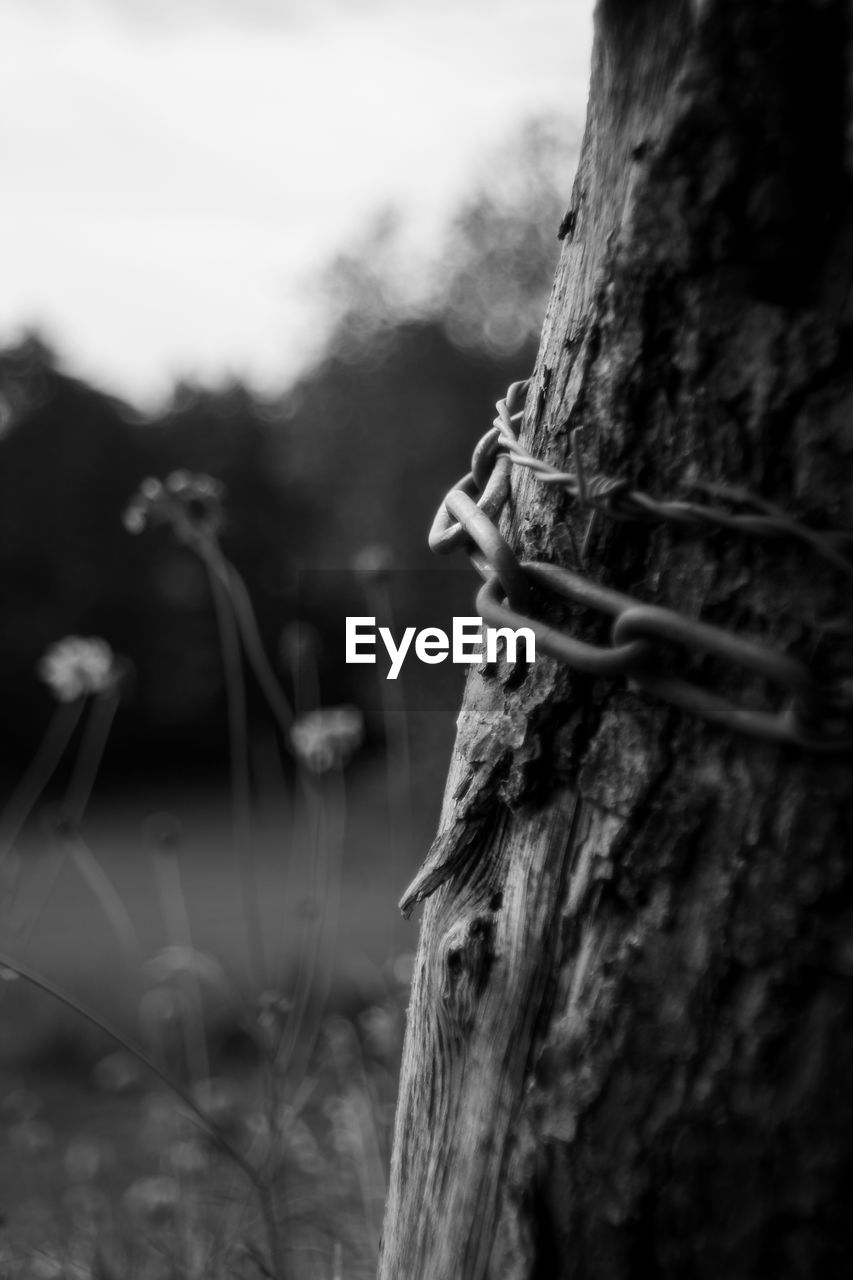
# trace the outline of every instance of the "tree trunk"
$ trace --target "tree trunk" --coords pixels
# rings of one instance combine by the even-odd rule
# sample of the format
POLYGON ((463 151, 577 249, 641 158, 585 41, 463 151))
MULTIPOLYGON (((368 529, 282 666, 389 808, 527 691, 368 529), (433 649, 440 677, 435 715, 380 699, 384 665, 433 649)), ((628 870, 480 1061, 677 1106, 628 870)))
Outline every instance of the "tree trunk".
MULTIPOLYGON (((850 751, 825 754, 759 741, 686 714, 617 680, 585 677, 541 655, 522 678, 505 666, 472 672, 465 694, 442 820, 443 850, 455 848, 454 873, 426 901, 409 1014, 380 1275, 386 1280, 599 1280, 646 1277, 836 1277, 853 1268, 853 793, 850 751)), ((656 497, 684 497, 691 476, 752 490, 817 527, 853 528, 852 213, 848 197, 853 81, 848 8, 838 0, 602 0, 598 8, 587 129, 560 261, 526 409, 522 439, 536 456, 572 468, 570 432, 580 426, 585 469, 623 478, 656 497)), ((581 572, 622 591, 842 671, 834 621, 850 613, 850 580, 797 542, 597 519, 581 572)), ((518 555, 576 567, 588 515, 518 467, 501 529, 518 555)), ((761 681, 729 666, 700 661, 690 676, 742 706, 774 703, 761 681)), ((533 611, 588 639, 606 643, 605 619, 539 596, 533 611)))

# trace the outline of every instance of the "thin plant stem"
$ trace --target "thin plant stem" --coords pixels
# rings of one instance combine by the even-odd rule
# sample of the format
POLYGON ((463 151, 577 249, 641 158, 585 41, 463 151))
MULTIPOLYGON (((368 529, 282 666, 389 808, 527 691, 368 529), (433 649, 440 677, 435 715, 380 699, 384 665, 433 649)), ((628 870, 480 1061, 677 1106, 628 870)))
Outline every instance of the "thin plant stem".
POLYGON ((272 712, 284 736, 285 744, 289 751, 289 734, 294 722, 294 713, 269 662, 260 636, 250 595, 243 579, 233 564, 226 557, 220 556, 221 579, 229 593, 240 634, 249 663, 272 712))
POLYGON ((85 698, 81 696, 72 702, 59 704, 56 708, 40 745, 32 761, 10 796, 0 819, 0 866, 15 842, 34 805, 53 775, 79 723, 85 703, 85 698))
POLYGON ((235 1171, 227 1186, 221 1192, 223 1209, 218 1221, 210 1224, 206 1262, 199 1270, 200 1275, 214 1275, 214 1261, 222 1255, 229 1244, 242 1228, 243 1220, 246 1214, 246 1204, 242 1196, 238 1201, 237 1192, 239 1171, 235 1171))
MULTIPOLYGON (((250 595, 244 580, 237 569, 212 540, 206 540, 197 547, 208 568, 212 583, 214 576, 227 592, 247 660, 281 733, 284 748, 291 755, 290 733, 295 719, 294 712, 269 661, 263 645, 250 595)), ((300 758, 296 755, 296 774, 304 794, 311 804, 315 798, 311 782, 300 758)), ((317 680, 315 672, 314 683, 316 688, 317 680)))
POLYGON ((114 685, 96 697, 90 710, 76 762, 61 807, 64 820, 59 827, 60 842, 65 853, 74 864, 94 895, 113 929, 131 968, 138 966, 141 959, 141 950, 133 923, 124 903, 111 881, 80 833, 79 829, 91 795, 120 699, 118 685, 114 685))
MULTIPOLYGON (((397 849, 402 846, 407 857, 412 844, 412 776, 408 716, 404 691, 397 681, 380 679, 380 694, 386 745, 386 774, 390 833, 388 870, 392 882, 397 879, 398 864, 397 849)), ((387 583, 381 581, 368 583, 367 592, 369 605, 374 615, 385 619, 388 627, 393 630, 393 611, 387 583)), ((396 913, 392 917, 389 958, 393 959, 396 913)))
POLYGON ((275 1201, 272 1188, 268 1182, 258 1183, 257 1191, 267 1237, 267 1245, 269 1252, 272 1272, 277 1280, 284 1280, 285 1276, 284 1260, 277 1220, 275 1201))
MULTIPOLYGON (((320 696, 319 675, 313 653, 313 647, 309 642, 301 646, 297 641, 288 657, 288 668, 290 672, 293 686, 294 713, 298 718, 320 705, 320 696)), ((295 623, 298 632, 299 627, 306 624, 295 623)))
POLYGON ((134 925, 123 900, 92 851, 78 831, 73 830, 63 835, 62 842, 70 858, 98 901, 117 938, 131 969, 138 968, 141 962, 141 949, 134 925))
POLYGON ((22 919, 12 931, 12 939, 21 951, 26 950, 38 922, 52 896, 67 858, 67 852, 63 844, 57 849, 50 849, 55 855, 53 863, 44 877, 44 887, 38 907, 28 913, 26 920, 22 919))
MULTIPOLYGON (((293 901, 296 869, 294 863, 296 803, 285 776, 275 728, 270 725, 268 738, 252 743, 252 772, 259 799, 277 805, 272 810, 276 851, 280 856, 276 864, 277 881, 280 886, 281 919, 285 919, 288 907, 293 901), (289 833, 283 839, 279 833, 289 833)), ((281 985, 284 963, 280 936, 270 959, 271 968, 270 979, 273 985, 281 985)))
POLYGON ((22 962, 0 951, 0 967, 10 971, 26 982, 48 994, 87 1021, 130 1055, 166 1086, 187 1108, 208 1136, 244 1173, 254 1186, 258 1186, 258 1172, 209 1119, 190 1093, 157 1064, 144 1050, 124 1036, 119 1030, 50 980, 38 974, 22 962))
POLYGON ((81 823, 91 795, 120 699, 120 693, 116 683, 95 697, 88 717, 74 769, 62 805, 63 816, 75 827, 81 823))
MULTIPOLYGON (((38 920, 51 897, 66 859, 70 855, 100 904, 132 966, 139 963, 140 948, 134 927, 123 902, 109 879, 82 838, 79 831, 94 785, 120 699, 120 693, 116 683, 97 696, 86 723, 77 759, 60 807, 62 819, 57 829, 60 839, 60 855, 53 868, 37 911, 31 913, 22 946, 26 948, 38 920)), ((73 725, 78 723, 86 700, 80 697, 73 706, 79 703, 73 725)), ((20 928, 16 938, 20 942, 20 928)))
POLYGON ((332 1055, 340 1088, 351 1091, 361 1158, 357 1162, 357 1175, 361 1192, 367 1230, 370 1234, 374 1250, 378 1254, 381 1231, 381 1217, 387 1189, 375 1112, 371 1104, 376 1102, 371 1095, 363 1054, 356 1035, 351 1033, 354 1050, 352 1058, 356 1061, 360 1087, 353 1088, 352 1063, 342 1061, 339 1044, 332 1038, 332 1055))
MULTIPOLYGON (((231 562, 215 547, 210 546, 206 559, 212 579, 218 580, 226 589, 248 661, 283 736, 285 747, 290 751, 290 731, 294 722, 293 711, 269 662, 262 644, 250 596, 243 579, 231 562)), ((304 975, 300 999, 295 1002, 293 1021, 297 1031, 290 1041, 289 1053, 295 1046, 295 1040, 306 1012, 318 959, 317 954, 322 938, 319 928, 307 968, 301 964, 297 977, 304 975)), ((323 803, 318 798, 313 783, 297 756, 297 773, 318 825, 324 821, 323 803)), ((330 879, 324 858, 315 858, 315 876, 320 885, 319 900, 326 902, 330 879)))
POLYGON ((287 1053, 283 1056, 280 1069, 300 1079, 307 1069, 318 1038, 329 995, 340 916, 342 889, 342 859, 346 821, 346 803, 342 768, 335 766, 323 775, 326 795, 319 805, 320 830, 317 845, 317 862, 323 881, 319 886, 318 898, 324 903, 323 915, 317 933, 305 984, 306 995, 288 1040, 287 1053), (313 1021, 307 1022, 312 1002, 314 1009, 313 1021), (298 1063, 298 1070, 294 1072, 294 1063, 298 1063))
POLYGON ((325 944, 326 963, 321 970, 321 987, 316 1005, 317 1012, 305 1051, 305 1063, 310 1059, 327 1005, 338 942, 342 893, 342 867, 346 825, 346 795, 343 768, 337 764, 323 775, 325 795, 321 810, 323 828, 322 836, 326 851, 325 862, 327 878, 324 900, 326 907, 323 918, 323 940, 325 944))
MULTIPOLYGON (((229 595, 247 659, 281 733, 283 746, 287 754, 295 755, 296 775, 304 795, 310 794, 310 781, 300 757, 293 752, 290 735, 295 719, 295 714, 267 657, 259 631, 251 598, 244 580, 234 565, 216 548, 217 572, 229 595)), ((315 669, 313 684, 316 691, 320 687, 315 669)))
MULTIPOLYGON (((284 1032, 276 1049, 276 1067, 281 1076, 285 1075, 295 1052, 301 1029, 306 1016, 322 941, 321 921, 315 915, 313 934, 306 928, 304 945, 299 950, 294 984, 293 1007, 284 1032)), ((311 852, 311 863, 313 874, 313 905, 324 902, 328 875, 326 863, 326 846, 323 837, 323 806, 316 779, 305 774, 308 824, 311 834, 308 844, 311 852)))
MULTIPOLYGON (((177 853, 156 848, 151 853, 154 878, 169 943, 192 952, 194 948, 179 863, 177 853)), ((204 1019, 201 983, 197 973, 190 970, 186 975, 186 985, 189 989, 189 1004, 192 1011, 192 1027, 188 1020, 184 1025, 187 1065, 192 1075, 199 1080, 210 1075, 204 1032, 204 1019)))
POLYGON ((251 839, 250 788, 246 697, 237 626, 229 592, 224 582, 221 558, 216 547, 211 543, 206 545, 205 559, 217 618, 225 677, 230 746, 234 848, 240 875, 249 959, 256 984, 262 982, 267 971, 257 884, 252 857, 251 839))
MULTIPOLYGON (((311 835, 307 845, 308 855, 314 875, 315 889, 319 873, 319 869, 315 852, 318 847, 321 799, 318 793, 316 781, 306 768, 301 758, 297 753, 295 761, 311 835)), ((310 686, 313 697, 310 704, 316 706, 319 702, 319 675, 313 656, 309 654, 305 659, 310 671, 310 686)), ((303 963, 305 947, 298 948, 296 973, 294 977, 294 988, 298 993, 301 989, 300 982, 303 975, 303 963)), ((291 819, 291 830, 296 833, 296 800, 295 795, 292 802, 291 819)), ((300 686, 299 679, 294 679, 294 695, 299 707, 300 686)), ((287 891, 291 878, 288 874, 288 881, 284 886, 284 903, 290 902, 291 894, 287 891)), ((283 966, 284 959, 283 952, 279 949, 276 960, 283 966)), ((292 859, 288 858, 288 869, 290 873, 292 859)), ((298 662, 297 669, 302 665, 298 662)))
POLYGON ((316 662, 312 653, 297 655, 297 660, 295 664, 294 697, 300 715, 320 706, 320 685, 316 662))
POLYGON ((20 978, 51 996, 83 1018, 108 1037, 158 1079, 182 1102, 212 1142, 240 1168, 255 1189, 265 1229, 273 1274, 277 1280, 286 1280, 282 1248, 271 1185, 217 1127, 213 1125, 190 1093, 161 1068, 145 1051, 128 1039, 107 1021, 54 983, 38 974, 24 964, 0 951, 0 966, 14 973, 20 978))
MULTIPOLYGON (((247 659, 272 714, 281 732, 284 749, 291 755, 295 754, 292 749, 290 735, 295 719, 294 712, 268 659, 260 635, 250 595, 243 579, 236 568, 216 547, 215 551, 217 572, 229 595, 247 659)), ((304 792, 308 790, 306 772, 298 755, 295 758, 297 777, 304 792)))

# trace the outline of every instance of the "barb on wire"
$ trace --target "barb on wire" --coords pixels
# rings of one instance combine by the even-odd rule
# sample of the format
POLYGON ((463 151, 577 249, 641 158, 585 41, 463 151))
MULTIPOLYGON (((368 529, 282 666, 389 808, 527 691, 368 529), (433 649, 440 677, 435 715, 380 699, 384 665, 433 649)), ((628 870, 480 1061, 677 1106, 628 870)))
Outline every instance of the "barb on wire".
MULTIPOLYGON (((724 528, 745 536, 798 540, 853 581, 853 561, 845 551, 853 547, 853 532, 816 530, 791 516, 778 506, 743 488, 694 478, 686 481, 687 487, 718 500, 714 503, 657 499, 632 487, 627 479, 586 473, 573 432, 574 471, 565 471, 533 455, 519 440, 516 428, 523 418, 523 409, 515 409, 522 388, 526 389, 528 383, 514 383, 504 400, 496 402, 497 415, 492 428, 477 448, 489 440, 488 453, 493 451, 492 435, 496 431, 512 464, 530 470, 541 483, 562 488, 583 507, 602 513, 615 520, 669 523, 692 529, 724 528), (739 510, 731 511, 718 504, 720 500, 739 510)), ((479 475, 483 476, 483 465, 479 464, 479 475)))
POLYGON ((614 518, 667 521, 693 528, 725 527, 750 536, 798 538, 852 578, 853 564, 840 549, 853 541, 853 535, 812 530, 773 504, 739 488, 695 481, 692 486, 731 506, 753 509, 736 513, 719 506, 685 501, 659 501, 631 488, 628 481, 585 472, 576 432, 572 440, 575 470, 568 473, 536 457, 520 443, 516 429, 524 414, 519 405, 530 384, 516 382, 497 406, 497 420, 475 448, 470 472, 447 494, 435 518, 429 539, 431 548, 441 555, 463 545, 484 581, 475 607, 490 625, 531 628, 539 650, 588 675, 626 678, 632 687, 738 733, 780 744, 824 752, 853 750, 853 692, 848 681, 820 682, 807 664, 756 639, 738 635, 667 608, 643 602, 558 565, 518 559, 496 525, 509 493, 509 470, 513 464, 528 468, 544 483, 561 486, 594 516, 602 512, 614 518), (693 657, 712 658, 753 675, 783 692, 784 704, 774 711, 739 704, 671 672, 669 655, 674 647, 693 657), (529 615, 531 585, 611 620, 610 643, 593 645, 529 615))

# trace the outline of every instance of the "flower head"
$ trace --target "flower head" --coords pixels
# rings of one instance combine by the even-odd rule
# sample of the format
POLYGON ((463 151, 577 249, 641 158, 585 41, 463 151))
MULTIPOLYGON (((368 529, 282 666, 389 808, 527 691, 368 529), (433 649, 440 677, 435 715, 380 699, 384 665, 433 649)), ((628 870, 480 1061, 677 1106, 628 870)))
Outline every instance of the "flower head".
POLYGON ((197 536, 216 536, 222 525, 225 487, 221 481, 207 474, 180 469, 169 474, 164 482, 152 476, 144 479, 124 512, 123 521, 126 529, 133 534, 141 533, 149 523, 170 525, 179 540, 186 542, 197 536))
POLYGON ((276 990, 266 990, 258 997, 256 1004, 258 1025, 271 1043, 275 1043, 276 1039, 280 1036, 294 1007, 293 1000, 276 990))
POLYGON ((125 1206, 132 1214, 153 1224, 163 1224, 174 1218, 178 1213, 181 1201, 181 1188, 176 1179, 165 1175, 155 1175, 137 1179, 127 1189, 124 1195, 125 1206))
POLYGON ((180 979, 189 974, 213 987, 227 991, 228 987, 225 971, 215 957, 188 946, 170 945, 161 950, 143 965, 145 973, 156 983, 165 983, 175 979, 180 979))
POLYGON ((83 638, 76 636, 68 636, 49 647, 37 665, 37 674, 50 688, 60 702, 70 702, 83 695, 90 694, 101 694, 114 687, 118 676, 117 662, 111 648, 103 639, 96 637, 83 638))
POLYGON ((136 1059, 124 1051, 115 1051, 101 1058, 94 1066, 92 1075, 94 1083, 105 1092, 117 1095, 122 1095, 138 1092, 143 1082, 142 1068, 136 1059))
POLYGON ((242 1128, 245 1117, 244 1099, 237 1084, 225 1077, 212 1077, 196 1081, 192 1091, 194 1100, 212 1126, 218 1130, 236 1134, 242 1128))
POLYGON ((312 772, 320 774, 335 768, 343 767, 360 745, 364 736, 364 725, 362 713, 354 706, 346 705, 338 707, 315 710, 300 718, 291 728, 291 742, 298 759, 312 772))

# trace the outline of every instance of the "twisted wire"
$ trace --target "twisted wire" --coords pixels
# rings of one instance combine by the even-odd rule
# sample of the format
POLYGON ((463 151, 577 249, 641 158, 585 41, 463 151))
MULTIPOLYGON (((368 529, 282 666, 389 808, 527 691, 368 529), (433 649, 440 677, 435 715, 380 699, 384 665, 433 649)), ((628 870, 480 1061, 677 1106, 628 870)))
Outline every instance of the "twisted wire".
MULTIPOLYGON (((743 488, 696 480, 690 486, 716 500, 753 510, 734 512, 713 502, 659 500, 631 487, 629 480, 585 471, 579 445, 579 428, 572 433, 574 471, 565 471, 534 455, 519 441, 517 429, 523 418, 523 400, 530 382, 517 382, 497 405, 497 419, 474 449, 470 472, 450 490, 437 512, 429 538, 431 549, 441 555, 463 545, 485 581, 476 601, 479 614, 494 626, 531 627, 542 651, 587 674, 626 678, 632 687, 736 732, 784 745, 828 752, 853 750, 853 677, 844 669, 833 679, 820 678, 812 667, 756 639, 739 635, 667 608, 644 603, 561 566, 531 561, 519 562, 496 525, 509 493, 509 474, 512 464, 529 470, 542 484, 560 487, 591 513, 587 539, 595 516, 602 512, 614 519, 666 522, 694 529, 726 529, 749 536, 798 539, 852 579, 853 564, 841 548, 853 546, 853 534, 835 530, 817 531, 795 519, 781 508, 743 488), (658 647, 674 645, 696 656, 710 656, 756 674, 786 691, 787 705, 774 712, 743 706, 677 675, 659 663, 658 647), (613 619, 609 645, 587 643, 527 613, 528 583, 613 619)), ((825 638, 850 639, 853 623, 844 618, 826 620, 819 628, 813 659, 825 638)))
POLYGON ((523 409, 513 408, 529 383, 514 383, 505 399, 496 402, 497 415, 491 430, 479 444, 489 441, 488 451, 493 457, 497 440, 513 464, 528 470, 544 485, 562 488, 573 499, 592 512, 600 512, 615 520, 668 523, 688 529, 724 529, 749 537, 798 540, 853 581, 853 562, 842 548, 853 547, 853 532, 834 530, 819 531, 798 520, 776 505, 744 488, 696 479, 687 482, 689 487, 736 507, 754 507, 753 511, 730 511, 716 503, 697 502, 686 499, 657 499, 631 486, 627 479, 585 472, 578 449, 574 448, 575 470, 567 471, 533 455, 519 440, 516 428, 523 420, 523 409))

